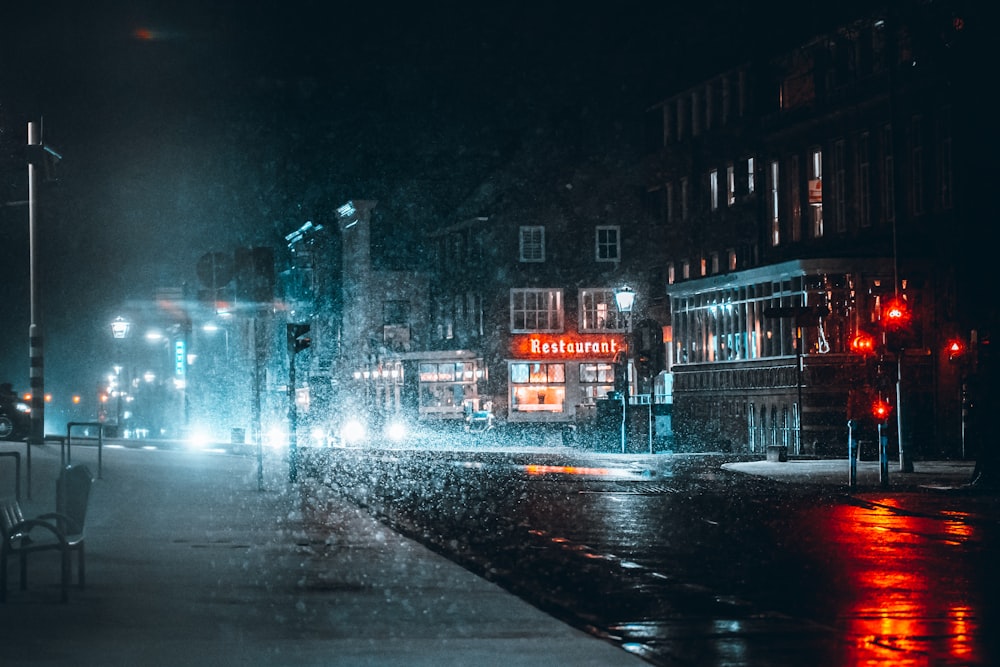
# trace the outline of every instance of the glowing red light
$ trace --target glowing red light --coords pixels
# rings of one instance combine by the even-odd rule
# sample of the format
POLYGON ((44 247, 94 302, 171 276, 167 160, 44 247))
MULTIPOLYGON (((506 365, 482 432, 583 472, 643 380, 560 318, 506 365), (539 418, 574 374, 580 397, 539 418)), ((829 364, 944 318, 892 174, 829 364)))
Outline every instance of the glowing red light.
POLYGON ((872 415, 879 421, 883 421, 888 418, 892 411, 892 405, 880 398, 874 401, 872 405, 872 415))
POLYGON ((859 333, 851 342, 851 350, 856 354, 868 355, 875 353, 875 341, 873 337, 864 333, 859 333))

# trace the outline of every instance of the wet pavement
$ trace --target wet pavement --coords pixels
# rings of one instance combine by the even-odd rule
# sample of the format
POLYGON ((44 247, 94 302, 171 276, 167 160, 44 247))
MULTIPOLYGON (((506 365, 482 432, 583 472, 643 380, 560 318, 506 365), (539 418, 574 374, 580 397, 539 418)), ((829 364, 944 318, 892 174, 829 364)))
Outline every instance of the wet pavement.
MULTIPOLYGON (((87 588, 71 588, 68 604, 59 603, 58 561, 54 554, 37 554, 30 560, 28 590, 18 590, 17 566, 11 565, 7 604, 0 605, 0 634, 4 665, 461 665, 639 665, 645 662, 614 644, 578 631, 378 522, 364 510, 333 494, 316 493, 307 475, 297 485, 287 482, 287 465, 279 456, 265 457, 261 487, 255 458, 217 452, 105 447, 102 476, 94 482, 87 527, 87 588)), ((998 521, 998 494, 965 487, 973 468, 970 462, 916 462, 914 473, 890 473, 890 489, 881 488, 877 462, 859 462, 856 489, 848 489, 848 461, 790 461, 782 462, 753 461, 723 465, 729 471, 849 491, 864 502, 891 502, 896 511, 944 512, 955 506, 969 508, 985 521, 998 521)), ((33 446, 32 498, 22 500, 28 516, 54 509, 54 483, 61 460, 58 445, 33 446)), ((669 455, 592 455, 621 462, 654 478, 669 455)), ((0 495, 12 495, 13 481, 9 461, 0 458, 0 495)), ((91 447, 74 448, 74 463, 85 463, 97 475, 96 453, 91 447)), ((556 447, 542 451, 580 457, 580 451, 556 447)))

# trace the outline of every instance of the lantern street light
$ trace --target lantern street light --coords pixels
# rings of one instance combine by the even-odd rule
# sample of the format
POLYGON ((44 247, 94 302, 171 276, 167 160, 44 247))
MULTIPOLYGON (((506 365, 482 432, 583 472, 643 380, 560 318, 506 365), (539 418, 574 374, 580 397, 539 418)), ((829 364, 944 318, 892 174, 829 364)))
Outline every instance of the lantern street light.
POLYGON ((626 317, 626 327, 627 331, 625 341, 624 368, 624 390, 622 394, 621 445, 622 454, 626 453, 626 428, 627 406, 629 402, 630 388, 631 348, 630 342, 632 330, 632 314, 636 293, 628 284, 616 289, 614 293, 616 304, 619 310, 626 317))
POLYGON ((127 320, 120 316, 118 316, 111 323, 112 336, 116 339, 123 339, 127 337, 131 327, 131 323, 127 320))

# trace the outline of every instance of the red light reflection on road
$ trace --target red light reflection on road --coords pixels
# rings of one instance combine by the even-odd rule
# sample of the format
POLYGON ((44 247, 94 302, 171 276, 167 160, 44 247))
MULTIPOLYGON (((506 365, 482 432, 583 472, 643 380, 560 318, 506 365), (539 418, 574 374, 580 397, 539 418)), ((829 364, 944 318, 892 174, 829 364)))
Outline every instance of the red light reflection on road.
POLYGON ((604 468, 599 468, 568 466, 542 465, 537 465, 533 464, 524 466, 524 470, 530 475, 560 474, 577 475, 589 475, 600 476, 614 474, 615 470, 604 468))
POLYGON ((982 611, 973 607, 975 596, 964 571, 960 547, 974 536, 975 527, 959 521, 906 515, 890 510, 894 498, 874 499, 871 506, 840 505, 809 516, 816 533, 809 542, 814 548, 823 546, 828 551, 821 555, 841 589, 837 591, 836 623, 843 629, 849 655, 845 665, 958 665, 977 664, 977 646, 983 642, 982 611), (941 549, 927 549, 928 540, 955 547, 955 561, 941 555, 941 549))

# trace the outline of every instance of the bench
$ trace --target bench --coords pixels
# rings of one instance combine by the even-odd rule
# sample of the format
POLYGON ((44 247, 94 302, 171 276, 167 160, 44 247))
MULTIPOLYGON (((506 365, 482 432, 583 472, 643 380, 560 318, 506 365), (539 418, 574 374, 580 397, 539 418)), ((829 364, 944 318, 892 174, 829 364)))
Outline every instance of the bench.
POLYGON ((61 555, 61 601, 68 601, 68 588, 71 578, 71 556, 74 551, 78 554, 78 584, 82 588, 85 582, 84 528, 89 497, 93 479, 85 465, 65 467, 57 482, 56 511, 43 514, 31 519, 25 519, 18 500, 11 498, 0 500, 0 539, 0 602, 6 602, 8 558, 18 555, 20 563, 20 588, 25 591, 27 584, 27 556, 32 553, 46 551, 59 551, 61 555))

